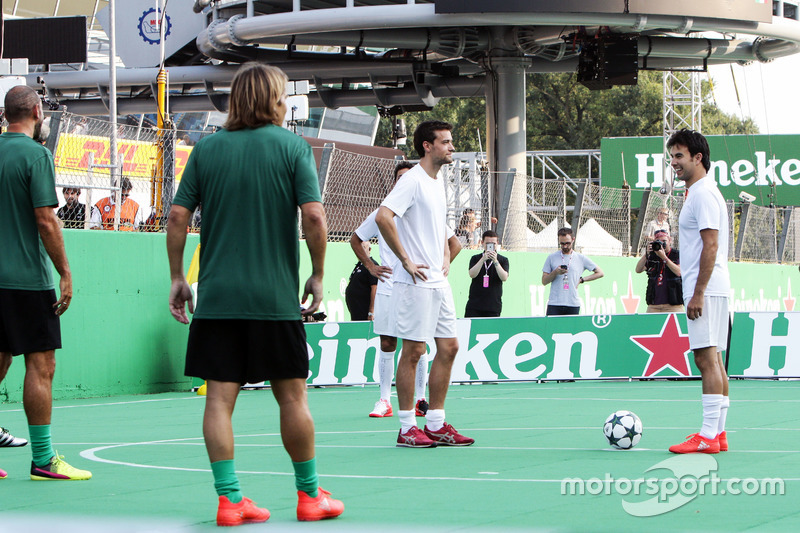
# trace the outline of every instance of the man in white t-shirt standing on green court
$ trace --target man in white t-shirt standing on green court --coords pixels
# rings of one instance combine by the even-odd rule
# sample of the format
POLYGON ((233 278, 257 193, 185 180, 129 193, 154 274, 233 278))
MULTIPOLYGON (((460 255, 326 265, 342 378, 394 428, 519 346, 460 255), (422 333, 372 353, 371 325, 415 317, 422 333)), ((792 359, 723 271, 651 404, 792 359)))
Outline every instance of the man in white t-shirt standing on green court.
POLYGON ((446 225, 446 201, 443 183, 436 177, 442 165, 451 163, 454 150, 450 124, 438 121, 425 121, 418 126, 414 135, 414 146, 421 158, 419 164, 404 174, 383 202, 376 216, 376 222, 386 242, 399 260, 393 280, 391 303, 394 312, 397 337, 403 339, 402 354, 398 364, 396 380, 401 427, 396 445, 402 447, 467 446, 473 444, 475 440, 459 434, 445 419, 444 405, 454 359, 458 351, 455 308, 451 289, 446 276, 450 261, 446 225), (429 378, 429 404, 424 431, 417 428, 414 407, 414 378, 419 359, 426 350, 426 342, 435 342, 436 352, 429 378))
POLYGON ((671 136, 667 143, 671 156, 671 163, 677 179, 686 183, 687 197, 679 216, 679 239, 681 247, 681 269, 689 339, 695 362, 701 374, 702 388, 703 423, 700 431, 690 436, 685 442, 670 447, 669 451, 675 453, 715 453, 728 450, 725 423, 729 404, 727 376, 721 354, 727 343, 729 323, 728 308, 730 282, 727 264, 729 227, 727 206, 713 178, 707 175, 710 165, 710 151, 705 137, 696 131, 682 129, 671 136))

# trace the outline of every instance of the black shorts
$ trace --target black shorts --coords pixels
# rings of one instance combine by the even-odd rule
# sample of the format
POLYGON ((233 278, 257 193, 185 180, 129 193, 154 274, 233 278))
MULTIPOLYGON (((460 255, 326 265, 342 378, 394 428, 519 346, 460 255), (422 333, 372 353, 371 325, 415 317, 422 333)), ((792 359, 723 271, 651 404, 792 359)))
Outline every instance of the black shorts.
POLYGON ((191 323, 186 356, 185 375, 210 380, 242 383, 255 383, 277 379, 309 378, 309 362, 305 330, 301 320, 274 321, 237 319, 194 319, 191 323))
POLYGON ((473 318, 496 317, 500 317, 501 310, 492 310, 480 309, 474 308, 467 306, 465 310, 464 318, 473 318))
POLYGON ((0 352, 10 352, 14 355, 27 354, 58 349, 62 347, 61 341, 60 320, 56 314, 53 306, 57 301, 56 293, 53 289, 37 291, 33 290, 0 289, 0 352))
POLYGON ((559 305, 551 305, 547 304, 546 315, 549 316, 574 315, 580 315, 580 307, 576 307, 559 305))

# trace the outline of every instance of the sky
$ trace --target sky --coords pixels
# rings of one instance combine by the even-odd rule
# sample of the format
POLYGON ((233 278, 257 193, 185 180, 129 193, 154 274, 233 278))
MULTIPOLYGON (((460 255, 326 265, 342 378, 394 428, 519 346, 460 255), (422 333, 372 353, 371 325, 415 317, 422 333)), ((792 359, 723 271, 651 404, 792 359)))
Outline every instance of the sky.
POLYGON ((800 53, 791 56, 780 58, 768 63, 757 63, 746 66, 733 64, 733 74, 729 65, 709 67, 709 73, 714 83, 714 97, 719 107, 727 113, 752 118, 758 125, 762 134, 800 134, 800 97, 798 91, 800 84, 800 53), (740 104, 736 96, 736 87, 738 89, 740 104))

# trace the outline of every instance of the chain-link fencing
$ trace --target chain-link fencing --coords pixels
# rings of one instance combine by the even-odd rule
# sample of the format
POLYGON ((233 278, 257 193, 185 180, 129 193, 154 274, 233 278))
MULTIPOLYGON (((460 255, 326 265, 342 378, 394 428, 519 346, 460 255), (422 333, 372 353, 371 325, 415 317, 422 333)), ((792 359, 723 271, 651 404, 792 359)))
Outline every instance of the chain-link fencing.
POLYGON ((398 161, 369 156, 341 150, 329 145, 325 147, 321 156, 320 171, 322 186, 322 195, 327 218, 329 237, 330 241, 349 241, 353 233, 372 211, 379 207, 382 201, 394 185, 394 174, 398 161))
POLYGON ((119 124, 116 128, 108 121, 63 112, 55 115, 50 119, 51 133, 55 138, 53 150, 56 170, 56 184, 64 198, 65 203, 59 211, 65 227, 130 231, 158 231, 162 228, 174 191, 172 171, 165 180, 162 160, 174 161, 175 146, 173 133, 160 134, 151 128, 119 124), (116 143, 116 164, 112 161, 113 143, 116 143))
MULTIPOLYGON (((684 196, 677 194, 661 194, 658 190, 647 191, 643 201, 633 205, 631 189, 602 187, 589 180, 526 176, 521 174, 489 172, 479 154, 442 167, 441 174, 447 202, 447 221, 465 248, 479 248, 482 233, 489 228, 499 232, 504 249, 523 251, 550 252, 557 248, 557 230, 562 227, 574 227, 577 250, 590 255, 627 256, 641 253, 656 227, 668 227, 675 248, 679 248, 678 224, 684 196)), ((85 212, 62 204, 66 227, 151 231, 162 231, 181 174, 195 142, 214 130, 180 131, 160 135, 152 126, 121 124, 116 129, 118 161, 116 169, 111 169, 112 126, 108 121, 65 113, 53 115, 49 145, 54 152, 59 193, 71 196, 72 205, 89 205, 85 212), (124 198, 120 212, 116 213, 116 197, 124 198)), ((330 241, 347 242, 360 223, 379 205, 392 188, 397 161, 342 150, 328 144, 321 153, 319 170, 323 202, 327 215, 330 241)), ((800 215, 792 208, 755 206, 728 201, 730 228, 728 239, 731 260, 800 263, 800 215)), ((193 216, 191 230, 198 231, 201 225, 201 209, 193 216)))

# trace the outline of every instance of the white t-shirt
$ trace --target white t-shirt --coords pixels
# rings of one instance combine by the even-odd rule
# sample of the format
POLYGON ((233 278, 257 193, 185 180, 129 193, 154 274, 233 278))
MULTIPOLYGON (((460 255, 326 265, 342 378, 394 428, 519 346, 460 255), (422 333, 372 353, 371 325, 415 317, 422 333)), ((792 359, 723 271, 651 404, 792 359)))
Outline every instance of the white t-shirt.
POLYGON ((549 305, 554 305, 574 307, 581 307, 577 289, 580 280, 585 270, 594 271, 598 267, 591 259, 573 250, 572 254, 564 255, 560 252, 551 253, 546 259, 542 269, 543 273, 549 273, 562 265, 567 265, 567 273, 563 275, 557 275, 550 284, 549 305))
POLYGON ((669 222, 665 221, 662 225, 658 220, 652 220, 648 226, 647 235, 649 238, 653 238, 656 231, 662 229, 667 231, 667 233, 671 235, 669 222))
MULTIPOLYGON (((397 257, 385 241, 375 221, 378 210, 376 208, 355 231, 356 234, 363 242, 377 237, 378 241, 379 253, 381 265, 391 267, 394 273, 387 279, 380 279, 376 291, 377 294, 391 295, 392 284, 393 284, 392 276, 396 275, 396 268, 403 269, 397 257)), ((394 218, 396 225, 397 223, 397 217, 394 218)))
MULTIPOLYGON (((395 220, 400 240, 410 260, 416 264, 424 264, 429 267, 423 271, 427 277, 426 281, 416 279, 416 284, 428 288, 442 288, 450 286, 442 271, 445 241, 447 240, 446 209, 446 199, 442 180, 431 178, 421 166, 418 164, 400 177, 394 188, 384 200, 382 204, 396 214, 395 220)), ((411 284, 415 282, 398 261, 398 268, 394 269, 393 282, 411 284)))
POLYGON ((700 257, 703 246, 700 230, 707 229, 718 230, 718 247, 714 267, 705 292, 706 296, 729 296, 730 286, 728 267, 728 250, 729 226, 727 206, 713 178, 707 176, 692 184, 687 193, 687 197, 679 216, 679 236, 681 260, 681 268, 684 300, 688 300, 693 296, 700 268, 700 257))

